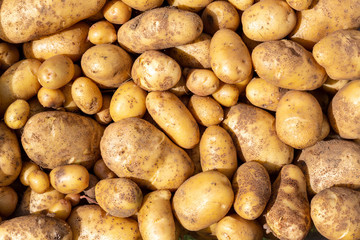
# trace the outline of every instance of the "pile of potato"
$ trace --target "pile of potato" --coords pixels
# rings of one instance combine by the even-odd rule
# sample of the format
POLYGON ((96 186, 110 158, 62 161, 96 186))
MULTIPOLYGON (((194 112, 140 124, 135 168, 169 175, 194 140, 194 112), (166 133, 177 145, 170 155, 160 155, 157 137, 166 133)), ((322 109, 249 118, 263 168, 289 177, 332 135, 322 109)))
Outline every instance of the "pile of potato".
POLYGON ((32 239, 55 240, 66 239, 177 240, 181 239, 256 240, 270 239, 301 240, 315 234, 330 239, 360 239, 360 0, 232 0, 224 1, 202 0, 54 0, 50 1, 16 0, 1 0, 0 5, 0 160, 0 239, 32 239))

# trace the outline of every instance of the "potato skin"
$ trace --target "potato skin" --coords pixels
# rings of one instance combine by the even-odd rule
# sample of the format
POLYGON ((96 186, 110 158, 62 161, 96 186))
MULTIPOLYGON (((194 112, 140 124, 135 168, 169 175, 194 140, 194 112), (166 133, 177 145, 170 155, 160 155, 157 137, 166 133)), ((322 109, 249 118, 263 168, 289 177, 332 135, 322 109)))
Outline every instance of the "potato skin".
POLYGON ((224 113, 222 108, 218 102, 212 98, 210 97, 203 97, 195 95, 193 95, 190 99, 188 103, 188 108, 198 123, 202 125, 207 127, 219 124, 224 118, 224 113))
POLYGON ((185 10, 195 12, 197 12, 203 9, 204 8, 214 0, 195 0, 197 1, 189 0, 167 0, 170 6, 176 7, 185 10))
POLYGON ((63 240, 72 240, 72 231, 69 225, 64 221, 57 218, 50 217, 43 215, 29 215, 10 219, 1 223, 0 228, 0 239, 3 240, 11 239, 24 240, 30 239, 41 240, 39 239, 46 240, 60 239, 63 240))
POLYGON ((220 82, 219 88, 212 94, 212 96, 217 102, 223 106, 228 107, 235 106, 238 101, 241 91, 239 87, 237 85, 233 84, 229 84, 220 82))
POLYGON ((58 166, 56 168, 52 169, 49 175, 51 186, 55 188, 58 191, 64 194, 74 194, 79 193, 86 189, 89 185, 89 173, 86 168, 80 165, 72 164, 68 165, 58 166))
POLYGON ((164 0, 122 0, 122 2, 123 2, 132 8, 140 11, 144 11, 161 6, 164 0))
POLYGON ((17 99, 8 107, 5 113, 4 118, 6 125, 12 129, 19 129, 23 127, 28 119, 30 112, 30 107, 27 101, 21 99, 17 99))
POLYGON ((286 0, 286 1, 290 6, 292 8, 298 11, 300 11, 305 10, 309 8, 313 0, 286 0))
POLYGON ((163 8, 158 8, 147 11, 125 23, 120 28, 118 32, 118 41, 122 47, 132 52, 139 53, 145 52, 147 50, 159 50, 189 43, 196 39, 201 33, 203 29, 203 25, 201 19, 197 14, 169 7, 165 7, 163 8), (158 24, 156 28, 152 27, 154 23, 158 24))
POLYGON ((100 148, 99 150, 100 139, 103 133, 103 127, 94 120, 90 118, 67 112, 51 111, 39 113, 30 118, 24 128, 23 134, 21 138, 22 145, 29 158, 42 167, 52 169, 58 166, 75 163, 90 167, 100 158, 100 148))

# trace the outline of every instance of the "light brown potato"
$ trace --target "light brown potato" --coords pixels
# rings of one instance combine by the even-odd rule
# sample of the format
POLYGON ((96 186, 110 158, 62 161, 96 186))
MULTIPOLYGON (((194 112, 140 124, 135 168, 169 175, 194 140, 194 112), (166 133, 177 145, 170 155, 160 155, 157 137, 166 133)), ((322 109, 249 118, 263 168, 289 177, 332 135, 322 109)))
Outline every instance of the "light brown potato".
POLYGON ((79 60, 85 51, 92 46, 91 42, 87 38, 89 30, 89 25, 83 22, 80 22, 71 27, 61 31, 48 36, 43 37, 23 44, 23 50, 25 57, 29 59, 32 58, 37 59, 43 61, 56 55, 64 55, 70 58, 74 61, 79 60))
POLYGON ((199 124, 200 124, 207 127, 219 124, 224 118, 224 113, 222 108, 218 102, 212 98, 210 97, 203 97, 195 95, 193 95, 190 99, 188 103, 188 108, 191 113, 199 124))
POLYGON ((81 200, 80 198, 80 194, 67 194, 64 198, 64 199, 69 201, 72 207, 73 207, 79 204, 80 200, 81 200))
POLYGON ((44 171, 40 170, 33 170, 28 176, 29 185, 31 189, 35 192, 39 194, 46 192, 50 186, 49 178, 47 174, 44 171))
POLYGON ((240 24, 240 19, 239 14, 234 6, 230 3, 226 1, 214 1, 206 6, 206 7, 202 13, 201 17, 204 25, 204 32, 208 33, 212 35, 217 31, 224 28, 236 31, 240 24))
POLYGON ((21 157, 21 153, 18 140, 14 132, 6 126, 6 124, 1 121, 0 124, 0 186, 7 186, 14 182, 19 175, 21 170, 22 164, 21 157))
POLYGON ((216 236, 218 240, 236 239, 247 240, 263 240, 263 233, 260 224, 255 221, 246 220, 235 214, 227 216, 222 219, 217 223, 216 228, 216 236))
POLYGON ((100 159, 94 164, 93 171, 94 173, 100 180, 105 179, 116 178, 116 174, 109 169, 106 165, 102 159, 100 159))
POLYGON ((71 212, 71 202, 65 199, 61 199, 53 205, 48 209, 48 216, 49 216, 57 218, 64 220, 66 220, 69 216, 71 212))
POLYGON ((19 61, 20 55, 19 57, 19 52, 16 46, 5 42, 1 42, 3 43, 0 43, 0 66, 1 70, 5 70, 9 68, 10 66, 19 61))
POLYGON ((72 84, 71 91, 72 98, 75 103, 80 109, 83 112, 90 115, 98 113, 102 107, 103 103, 103 98, 100 90, 96 84, 90 79, 86 77, 80 77, 75 80, 72 84))
POLYGON ((141 11, 146 11, 154 8, 159 7, 161 6, 164 0, 122 0, 122 2, 123 2, 132 8, 141 11))
POLYGON ((179 64, 175 60, 163 53, 159 51, 150 50, 143 53, 134 61, 131 72, 131 76, 135 83, 140 87, 147 91, 164 91, 169 89, 175 86, 181 77, 181 69, 179 64))
POLYGON ((296 163, 302 170, 306 178, 308 193, 313 194, 318 193, 327 188, 334 186, 342 186, 350 188, 357 189, 360 187, 360 179, 357 177, 360 173, 360 163, 357 161, 360 156, 360 146, 350 141, 334 139, 333 140, 321 141, 311 147, 304 149, 297 160, 296 163))
POLYGON ((73 209, 70 216, 67 221, 71 227, 73 234, 73 240, 102 240, 113 239, 132 240, 136 240, 141 239, 138 224, 135 220, 128 218, 121 218, 115 217, 108 215, 97 205, 83 205, 85 206, 80 206, 73 209))
POLYGON ((51 185, 58 191, 64 194, 79 193, 86 189, 89 185, 89 174, 86 168, 80 165, 71 164, 71 165, 58 166, 51 171, 49 175, 51 185))
POLYGON ((125 23, 131 18, 132 8, 125 4, 123 1, 119 0, 111 0, 106 3, 103 9, 103 14, 106 20, 114 24, 123 24, 125 23))
POLYGON ((10 216, 15 210, 17 205, 18 200, 18 196, 14 189, 10 187, 0 187, 0 216, 5 218, 10 216))
POLYGON ((198 125, 196 121, 190 112, 182 102, 173 94, 169 92, 150 92, 146 98, 146 107, 151 116, 154 120, 167 134, 173 142, 177 144, 183 148, 190 149, 200 142, 200 134, 198 125))
POLYGON ((323 119, 321 133, 319 138, 319 142, 320 141, 324 139, 329 135, 330 131, 330 124, 328 119, 326 115, 324 113, 323 115, 323 119))
POLYGON ((323 121, 323 115, 320 104, 318 102, 310 93, 298 91, 288 91, 280 100, 276 112, 276 132, 281 141, 297 149, 302 149, 313 145, 320 140, 323 121))
POLYGON ((129 51, 137 53, 141 53, 150 50, 158 50, 173 47, 190 43, 200 35, 203 29, 203 24, 200 17, 197 14, 174 8, 164 7, 162 8, 158 8, 147 11, 132 19, 121 26, 118 32, 118 41, 120 45, 129 51), (157 23, 156 28, 153 28, 153 23, 157 23))
POLYGON ((64 107, 66 111, 73 112, 75 112, 79 110, 79 108, 74 101, 71 94, 71 90, 73 82, 71 82, 67 84, 60 90, 62 91, 65 98, 65 100, 63 104, 63 108, 64 107))
POLYGON ((177 146, 169 140, 167 136, 147 121, 137 118, 127 118, 111 124, 107 127, 101 141, 101 151, 104 162, 110 169, 120 177, 126 177, 135 181, 139 186, 148 188, 152 190, 159 189, 164 189, 175 190, 189 177, 193 174, 194 166, 191 160, 184 150, 177 146))
POLYGON ((246 162, 255 160, 261 163, 267 169, 270 174, 278 172, 281 168, 283 166, 292 162, 294 152, 293 148, 287 145, 280 140, 276 134, 275 125, 275 118, 269 113, 259 108, 247 104, 239 103, 231 108, 222 124, 222 125, 231 135, 237 150, 238 155, 240 159, 246 162))
POLYGON ((22 163, 22 168, 20 173, 19 178, 21 182, 24 186, 29 186, 29 181, 28 177, 31 172, 40 169, 39 166, 32 162, 28 161, 22 163))
POLYGON ((102 20, 104 21, 99 21, 95 23, 91 26, 89 30, 88 37, 89 41, 94 44, 101 44, 112 43, 116 41, 117 37, 116 32, 114 27, 110 22, 106 21, 102 20))
POLYGON ((289 5, 289 6, 295 10, 300 11, 301 11, 305 10, 309 8, 313 0, 286 0, 286 1, 289 5))
POLYGON ((234 209, 238 215, 245 219, 250 220, 254 220, 258 218, 263 212, 271 195, 271 184, 269 175, 266 169, 259 163, 254 161, 250 161, 243 164, 238 168, 233 178, 233 188, 236 194, 235 199, 234 205, 234 209))
POLYGON ((220 82, 220 85, 218 89, 212 95, 212 96, 217 102, 223 106, 228 107, 234 106, 238 101, 240 94, 241 93, 239 88, 234 84, 229 84, 220 82))
POLYGON ((359 93, 360 89, 360 80, 354 80, 345 85, 344 87, 339 90, 332 100, 329 106, 328 113, 329 120, 332 127, 342 138, 351 139, 356 139, 360 138, 360 97, 359 93))
POLYGON ((89 48, 83 55, 81 61, 81 66, 83 71, 85 75, 100 85, 101 88, 117 88, 122 83, 130 78, 130 73, 132 64, 132 60, 129 54, 121 48, 115 45, 109 44, 102 44, 89 48))
POLYGON ((234 198, 234 194, 229 180, 225 175, 217 171, 207 171, 194 175, 182 184, 175 193, 172 204, 174 210, 174 214, 184 228, 191 231, 197 231, 208 227, 212 224, 217 222, 225 216, 232 206, 234 198))
POLYGON ((119 87, 113 95, 111 99, 110 105, 109 109, 111 118, 116 122, 122 119, 130 117, 135 117, 142 118, 146 111, 146 104, 145 104, 147 92, 142 89, 138 86, 132 81, 127 81, 119 86, 119 87))
POLYGON ((189 73, 186 78, 186 87, 193 93, 199 96, 207 96, 212 94, 218 90, 220 86, 220 82, 216 75, 215 76, 214 72, 208 69, 194 69, 189 71, 189 73))
POLYGON ((252 53, 252 58, 255 70, 259 76, 261 78, 269 82, 278 87, 296 90, 313 90, 319 88, 326 80, 326 71, 316 62, 311 53, 306 50, 300 45, 295 42, 288 40, 281 40, 279 41, 271 41, 262 43, 255 48, 252 53))
POLYGON ((48 89, 44 87, 43 87, 38 91, 37 96, 38 100, 41 105, 46 108, 52 108, 57 109, 64 105, 65 100, 65 96, 61 90, 59 89, 48 89))
POLYGON ((179 239, 176 236, 176 228, 171 206, 170 200, 172 195, 170 191, 166 190, 158 190, 150 193, 145 196, 140 210, 138 214, 139 229, 143 240, 148 240, 161 239, 172 240, 179 239))
POLYGON ((328 77, 327 79, 322 86, 322 89, 327 93, 331 95, 334 95, 343 87, 350 81, 348 80, 334 80, 328 77))
POLYGON ((300 169, 294 165, 290 164, 283 167, 272 187, 272 195, 268 204, 265 216, 267 225, 275 236, 281 239, 303 240, 311 228, 310 211, 310 205, 307 197, 306 186, 306 181, 304 176, 300 169))
POLYGON ((110 113, 110 106, 112 95, 108 94, 103 94, 102 97, 103 101, 101 109, 95 114, 95 120, 99 123, 105 125, 106 125, 112 122, 112 119, 110 113))
POLYGON ((179 81, 175 86, 170 89, 169 88, 169 92, 173 93, 174 94, 178 97, 186 96, 186 95, 190 93, 190 92, 186 86, 186 82, 184 77, 182 75, 179 81))
POLYGON ((243 11, 245 10, 249 7, 254 4, 254 0, 229 0, 230 3, 237 9, 243 11))
POLYGON ((195 12, 197 12, 203 9, 204 8, 214 0, 195 0, 197 1, 189 0, 167 0, 167 1, 171 7, 172 6, 185 10, 195 12))
POLYGON ((39 113, 30 118, 25 126, 21 139, 22 145, 28 157, 38 165, 43 168, 47 168, 52 169, 58 166, 75 163, 83 165, 90 168, 100 157, 100 148, 99 150, 100 139, 103 133, 103 127, 90 118, 67 112, 51 111, 39 113))
POLYGON ((360 203, 360 192, 343 187, 333 187, 324 190, 317 194, 311 201, 311 217, 317 230, 325 237, 330 240, 341 239, 360 239, 360 215, 358 206, 360 203))
POLYGON ((210 57, 211 67, 217 77, 222 81, 226 83, 232 84, 246 80, 251 73, 252 75, 252 64, 250 54, 246 46, 239 35, 233 31, 228 29, 221 29, 215 33, 211 40, 210 47, 210 57))
POLYGON ((224 174, 230 179, 232 179, 232 177, 237 168, 237 160, 236 149, 230 135, 228 134, 226 130, 219 126, 211 126, 206 129, 201 138, 199 146, 200 158, 202 171, 216 170, 224 174))
POLYGON ((7 126, 12 129, 19 129, 23 127, 28 119, 30 112, 30 107, 27 101, 21 99, 17 99, 11 104, 10 105, 7 109, 4 116, 4 120, 7 126))

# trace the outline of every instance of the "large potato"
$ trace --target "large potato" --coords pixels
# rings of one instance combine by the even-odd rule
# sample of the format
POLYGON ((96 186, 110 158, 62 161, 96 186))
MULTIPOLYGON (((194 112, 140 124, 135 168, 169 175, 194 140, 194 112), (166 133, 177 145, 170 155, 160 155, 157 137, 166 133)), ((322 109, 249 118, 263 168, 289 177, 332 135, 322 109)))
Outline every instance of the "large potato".
POLYGON ((139 185, 153 190, 158 189, 165 189, 174 190, 178 188, 187 178, 191 176, 194 170, 193 164, 186 152, 177 146, 168 139, 165 134, 146 121, 138 118, 127 118, 111 124, 106 128, 101 141, 101 153, 104 161, 108 168, 120 177, 127 177, 132 179, 139 185))
POLYGON ((165 7, 166 8, 159 8, 147 11, 125 23, 120 28, 118 32, 118 41, 122 47, 132 52, 141 53, 147 50, 156 50, 168 48, 189 43, 196 39, 201 33, 203 29, 203 24, 200 17, 197 14, 178 9, 165 7))
POLYGON ((23 147, 29 158, 42 167, 52 169, 58 166, 68 164, 80 164, 90 168, 100 157, 100 148, 99 150, 100 139, 103 133, 103 127, 94 120, 90 118, 67 112, 51 111, 47 112, 41 112, 30 118, 24 128, 21 140, 23 147))
POLYGON ((14 0, 6 0, 1 3, 0 17, 1 16, 0 38, 7 42, 20 43, 26 42, 44 36, 49 35, 69 27, 80 21, 89 17, 95 14, 102 8, 106 1, 104 0, 94 0, 84 1, 70 0, 66 1, 60 0, 45 1, 35 0, 37 1, 29 0, 20 1, 14 0))

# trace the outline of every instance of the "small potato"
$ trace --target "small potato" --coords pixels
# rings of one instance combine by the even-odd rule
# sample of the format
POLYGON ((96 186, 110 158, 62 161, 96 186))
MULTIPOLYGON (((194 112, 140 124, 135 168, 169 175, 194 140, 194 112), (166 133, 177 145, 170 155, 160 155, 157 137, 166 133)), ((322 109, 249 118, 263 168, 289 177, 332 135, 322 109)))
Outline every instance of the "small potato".
POLYGON ((197 1, 189 0, 167 0, 167 1, 171 7, 172 6, 185 10, 195 12, 197 12, 203 9, 204 8, 214 0, 195 0, 197 1))
POLYGON ((80 109, 83 112, 90 115, 95 114, 101 110, 103 104, 103 100, 101 92, 97 85, 90 79, 86 77, 80 77, 75 80, 72 85, 71 90, 71 94, 73 99, 75 103, 80 109))
POLYGON ((201 138, 199 146, 200 158, 202 171, 216 170, 222 173, 231 179, 233 175, 237 168, 237 162, 236 149, 230 136, 225 129, 219 126, 211 126, 206 129, 201 138))
POLYGON ((30 173, 36 170, 38 170, 40 169, 39 166, 32 162, 23 162, 21 171, 19 176, 21 183, 25 186, 29 186, 30 183, 29 182, 28 175, 29 177, 30 173))
POLYGON ((134 62, 131 72, 131 76, 135 83, 140 87, 147 91, 164 91, 169 89, 175 86, 181 77, 181 69, 179 65, 175 60, 163 53, 159 51, 155 51, 146 51, 139 56, 134 62))
POLYGON ((237 9, 243 11, 245 10, 252 5, 253 5, 254 1, 255 0, 227 0, 237 9))
POLYGON ((89 41, 94 44, 101 44, 112 43, 116 41, 117 37, 116 32, 114 27, 110 22, 106 21, 100 21, 95 23, 90 27, 88 35, 89 41))
POLYGON ((322 86, 322 89, 327 93, 331 95, 334 95, 343 87, 350 81, 348 80, 334 80, 328 77, 327 79, 322 86))
POLYGON ((44 87, 43 87, 38 91, 37 96, 39 102, 43 107, 50 108, 58 109, 58 108, 62 107, 65 101, 65 97, 63 93, 60 89, 48 89, 44 87))
POLYGON ((65 99, 64 104, 63 102, 63 107, 64 107, 66 111, 73 112, 75 112, 79 110, 79 108, 74 101, 72 96, 71 94, 71 90, 73 83, 74 82, 71 82, 67 84, 60 90, 63 92, 65 99))
POLYGON ((302 149, 313 145, 319 141, 321 135, 323 120, 323 115, 321 107, 317 100, 310 93, 298 91, 288 91, 280 100, 276 112, 276 131, 279 138, 285 143, 297 149, 302 149))
POLYGON ((301 11, 305 10, 309 8, 313 0, 286 0, 286 1, 289 5, 289 6, 295 10, 300 11, 301 11))
POLYGON ((243 93, 245 91, 248 84, 253 78, 253 71, 249 76, 248 78, 241 82, 235 83, 234 85, 238 88, 240 93, 243 93))
POLYGON ((32 190, 37 193, 40 194, 44 193, 50 186, 49 178, 47 174, 41 170, 33 170, 28 176, 29 185, 32 190))
POLYGON ((116 122, 122 119, 130 117, 135 117, 142 118, 146 111, 146 107, 145 102, 147 93, 132 81, 127 81, 119 86, 119 87, 113 95, 111 99, 110 105, 109 109, 111 118, 116 122))
POLYGON ((271 0, 264 0, 257 3, 246 9, 242 15, 242 19, 241 20, 243 28, 244 34, 249 38, 256 41, 264 41, 279 40, 285 37, 292 31, 296 24, 296 17, 295 13, 291 8, 285 1, 271 0))
POLYGON ((200 124, 207 127, 214 125, 220 124, 220 123, 224 118, 224 113, 222 108, 218 102, 212 98, 210 97, 203 97, 195 95, 193 95, 190 99, 188 104, 188 108, 191 113, 199 124, 200 124))
POLYGON ((65 199, 61 199, 53 205, 48 209, 48 216, 49 216, 57 218, 64 220, 66 220, 69 216, 71 212, 71 202, 65 199))
POLYGON ((0 66, 1 70, 5 70, 9 68, 10 66, 19 61, 20 55, 19 57, 19 52, 16 46, 5 42, 1 42, 3 43, 0 43, 0 66))
POLYGON ((321 133, 319 138, 319 142, 320 141, 324 139, 329 135, 330 131, 330 124, 328 119, 326 115, 324 113, 323 115, 323 119, 321 133))
POLYGON ((161 6, 164 0, 127 0, 122 0, 122 2, 123 2, 132 8, 141 11, 146 11, 154 8, 159 7, 161 6))
POLYGON ((132 64, 132 60, 129 54, 121 48, 115 45, 109 44, 99 44, 87 50, 83 55, 81 59, 81 66, 83 71, 85 75, 100 85, 101 88, 117 88, 122 83, 130 78, 130 73, 132 64))
POLYGON ((202 13, 201 17, 204 24, 204 32, 213 35, 217 31, 224 28, 229 29, 236 31, 240 24, 240 18, 238 13, 235 7, 230 3, 226 1, 215 1, 209 4, 208 4, 202 13))
POLYGON ((6 111, 4 116, 4 120, 7 126, 12 129, 19 129, 23 127, 28 119, 30 112, 30 107, 27 101, 21 99, 17 99, 8 107, 6 111))
POLYGON ((208 227, 212 224, 217 222, 225 216, 232 206, 234 198, 234 194, 229 179, 223 174, 216 171, 206 171, 193 176, 183 183, 177 190, 174 195, 172 203, 175 215, 184 228, 191 231, 197 231, 208 227))
POLYGON ((100 180, 104 179, 115 178, 116 176, 116 174, 109 169, 106 165, 102 159, 100 159, 94 164, 93 171, 94 173, 100 180))
POLYGON ((0 216, 5 218, 10 216, 15 210, 17 205, 18 200, 18 196, 14 189, 10 187, 0 187, 0 216))
POLYGON ((80 165, 71 164, 73 165, 66 165, 57 167, 52 170, 49 175, 50 177, 50 182, 53 187, 58 191, 64 194, 77 193, 81 192, 89 186, 89 174, 86 168, 80 165))
POLYGON ((103 9, 103 14, 106 20, 114 24, 123 24, 129 20, 131 18, 132 8, 125 4, 123 1, 119 0, 111 0, 106 3, 103 9))
POLYGON ((243 164, 238 168, 233 178, 233 187, 236 193, 234 205, 234 208, 237 214, 243 218, 249 220, 254 220, 258 218, 263 212, 271 195, 271 184, 269 175, 266 169, 259 163, 254 161, 250 161, 243 164))
POLYGON ((178 97, 186 96, 189 92, 188 88, 186 86, 186 82, 184 77, 182 75, 179 81, 175 86, 170 89, 169 88, 169 92, 173 93, 174 94, 178 97))
POLYGON ((218 90, 213 93, 212 96, 217 102, 223 106, 228 107, 234 106, 238 101, 239 95, 240 95, 240 91, 238 87, 234 84, 230 84, 224 83, 221 82, 219 87, 218 90))
POLYGON ((192 69, 186 78, 186 87, 193 93, 199 96, 207 96, 212 94, 218 90, 220 85, 220 81, 219 80, 214 73, 214 72, 208 69, 192 69))
POLYGON ((102 97, 103 101, 101 109, 95 114, 95 118, 97 122, 101 124, 106 125, 112 122, 112 119, 110 113, 110 106, 112 95, 108 94, 103 94, 102 97))
POLYGON ((79 204, 81 199, 80 198, 80 194, 67 194, 64 198, 65 200, 69 201, 72 207, 73 207, 79 204))

